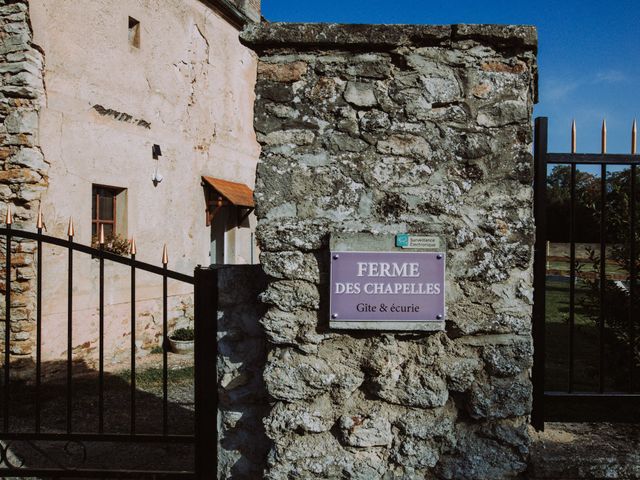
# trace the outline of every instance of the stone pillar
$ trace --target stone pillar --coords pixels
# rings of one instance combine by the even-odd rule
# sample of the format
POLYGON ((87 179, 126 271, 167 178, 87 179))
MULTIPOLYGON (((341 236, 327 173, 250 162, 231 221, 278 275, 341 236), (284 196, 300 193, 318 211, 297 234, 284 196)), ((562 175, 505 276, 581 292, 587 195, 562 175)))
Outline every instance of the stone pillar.
POLYGON ((249 479, 260 478, 265 465, 269 442, 265 435, 262 420, 268 412, 268 402, 262 376, 266 358, 265 335, 258 321, 264 314, 264 307, 258 300, 258 295, 266 287, 266 276, 259 265, 236 265, 219 268, 218 353, 217 363, 219 400, 218 407, 218 479, 249 479))
MULTIPOLYGON (((37 210, 41 196, 48 186, 48 163, 44 158, 39 146, 38 129, 39 111, 46 101, 43 76, 44 58, 40 48, 32 43, 33 37, 29 19, 28 0, 9 1, 0 0, 0 71, 2 78, 0 85, 0 220, 4 225, 7 204, 11 204, 14 215, 15 227, 35 230, 37 210)), ((15 238, 12 242, 12 289, 11 332, 12 376, 22 376, 33 381, 31 370, 24 367, 32 364, 32 355, 35 351, 35 243, 15 238)), ((0 339, 0 352, 4 352, 5 307, 4 300, 5 278, 5 243, 3 237, 0 246, 0 339)))
POLYGON ((255 124, 262 152, 257 174, 256 198, 261 261, 271 280, 261 298, 270 308, 261 321, 271 346, 263 379, 274 403, 264 425, 272 443, 266 476, 271 479, 304 478, 400 478, 493 479, 513 477, 526 468, 529 441, 527 427, 531 404, 532 337, 531 332, 533 218, 532 183, 532 110, 536 97, 536 31, 533 27, 464 25, 444 26, 384 26, 274 23, 247 27, 241 38, 260 55, 255 124), (328 327, 328 237, 335 232, 403 233, 435 233, 446 237, 448 252, 446 279, 447 322, 445 333, 333 332, 328 327))

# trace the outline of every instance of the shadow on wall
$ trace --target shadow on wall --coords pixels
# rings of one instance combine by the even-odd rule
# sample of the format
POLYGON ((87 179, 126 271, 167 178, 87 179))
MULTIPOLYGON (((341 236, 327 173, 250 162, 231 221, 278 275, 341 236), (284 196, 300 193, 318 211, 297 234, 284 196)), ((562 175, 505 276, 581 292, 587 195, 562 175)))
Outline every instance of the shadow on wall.
MULTIPOLYGON (((29 468, 65 468, 185 471, 194 469, 194 445, 190 444, 112 442, 22 441, 1 441, 0 446, 9 450, 9 460, 14 467, 29 468)), ((190 359, 170 363, 168 390, 168 432, 172 435, 194 435, 194 412, 193 365, 190 359)), ((97 433, 99 420, 99 376, 97 371, 78 360, 73 366, 71 421, 73 434, 97 433)), ((137 434, 161 434, 163 426, 162 368, 160 363, 137 370, 135 396, 136 409, 135 424, 137 434)), ((67 394, 66 361, 43 362, 43 371, 58 372, 43 377, 41 388, 41 433, 65 433, 67 428, 67 394)), ((125 370, 117 373, 104 373, 104 434, 129 434, 131 430, 131 393, 130 372, 125 370)), ((32 383, 10 382, 9 432, 35 433, 36 409, 36 388, 32 383)), ((0 398, 4 398, 5 389, 0 387, 0 398)), ((0 463, 0 472, 8 465, 0 463)))
POLYGON ((263 419, 270 410, 268 397, 264 383, 263 374, 267 353, 265 334, 259 322, 266 310, 258 299, 259 293, 266 288, 267 277, 259 265, 226 266, 219 269, 218 355, 218 383, 219 398, 218 415, 219 449, 218 456, 219 462, 218 477, 237 480, 262 478, 270 443, 264 431, 263 419))

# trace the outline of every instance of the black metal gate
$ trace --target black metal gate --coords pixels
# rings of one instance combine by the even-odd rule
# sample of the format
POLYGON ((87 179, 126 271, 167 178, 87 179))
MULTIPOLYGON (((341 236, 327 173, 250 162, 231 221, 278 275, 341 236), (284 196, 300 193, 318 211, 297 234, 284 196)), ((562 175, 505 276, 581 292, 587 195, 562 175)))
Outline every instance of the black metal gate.
POLYGON ((51 478, 185 478, 212 479, 216 477, 217 461, 216 394, 216 341, 217 271, 198 267, 193 277, 169 270, 166 250, 160 267, 136 260, 135 243, 128 257, 105 251, 103 238, 97 249, 76 243, 71 222, 68 240, 43 235, 41 217, 36 232, 14 229, 9 210, 5 227, 0 229, 0 241, 4 241, 5 321, 2 391, 0 395, 2 423, 0 430, 0 478, 36 476, 51 478), (60 370, 61 384, 43 382, 42 339, 42 270, 48 265, 43 256, 43 245, 59 246, 68 258, 67 283, 68 306, 66 331, 67 351, 60 370), (193 366, 194 391, 192 404, 175 409, 169 398, 169 373, 167 346, 168 312, 168 280, 193 285, 195 342, 193 366), (15 246, 26 241, 35 246, 36 286, 35 356, 30 381, 17 381, 12 374, 12 330, 12 313, 16 311, 12 285, 17 271, 11 260, 22 247, 15 246), (136 275, 138 271, 158 276, 162 286, 162 359, 155 368, 160 387, 154 395, 139 391, 136 384, 136 275), (74 254, 90 255, 99 265, 99 336, 97 372, 88 379, 74 369, 74 331, 83 319, 73 317, 74 254), (105 261, 130 268, 131 290, 130 370, 127 379, 113 378, 105 369, 105 261), (60 421, 51 429, 45 420, 52 415, 47 402, 57 406, 55 415, 60 421), (78 401, 81 388, 92 393, 88 400, 78 401), (74 418, 91 418, 78 427, 74 418), (117 396, 111 389, 119 387, 117 396), (177 457, 180 462, 166 461, 177 457), (140 419, 145 416, 144 427, 140 419))
POLYGON ((640 422, 640 353, 636 336, 640 319, 637 278, 639 237, 637 227, 639 201, 637 172, 640 156, 636 154, 636 130, 634 122, 631 154, 607 154, 606 149, 606 126, 603 122, 602 154, 575 154, 575 123, 572 132, 572 153, 548 153, 547 148, 547 118, 537 118, 535 122, 535 215, 536 223, 534 317, 533 332, 535 349, 533 374, 534 396, 532 424, 542 430, 545 421, 593 421, 640 422))

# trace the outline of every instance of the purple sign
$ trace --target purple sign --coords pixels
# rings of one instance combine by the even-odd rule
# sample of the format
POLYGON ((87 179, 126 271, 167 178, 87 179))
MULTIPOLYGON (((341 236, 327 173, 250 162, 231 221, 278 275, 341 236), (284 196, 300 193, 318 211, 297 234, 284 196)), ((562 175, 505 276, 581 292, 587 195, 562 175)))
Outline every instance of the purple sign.
POLYGON ((445 253, 428 252, 332 252, 331 263, 331 279, 330 308, 332 322, 346 321, 415 322, 443 321, 445 312, 445 253))

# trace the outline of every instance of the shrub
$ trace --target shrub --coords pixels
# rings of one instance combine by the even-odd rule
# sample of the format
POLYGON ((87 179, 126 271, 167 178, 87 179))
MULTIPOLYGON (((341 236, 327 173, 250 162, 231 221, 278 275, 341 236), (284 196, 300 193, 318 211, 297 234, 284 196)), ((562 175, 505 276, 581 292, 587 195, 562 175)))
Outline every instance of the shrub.
MULTIPOLYGON (((127 239, 120 235, 106 235, 105 238, 104 250, 108 252, 120 255, 126 255, 129 253, 130 245, 127 239)), ((92 247, 97 249, 101 248, 100 247, 97 236, 92 236, 92 247)))
POLYGON ((175 340, 182 341, 194 341, 194 330, 191 328, 181 328, 176 330, 172 333, 170 337, 175 340))

